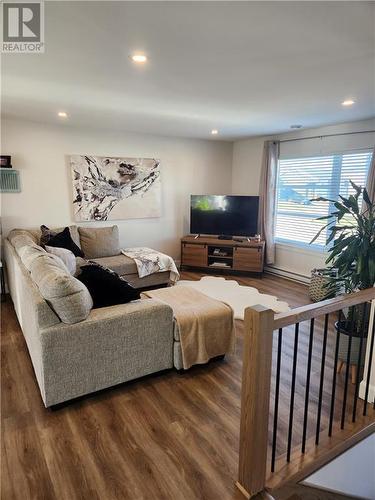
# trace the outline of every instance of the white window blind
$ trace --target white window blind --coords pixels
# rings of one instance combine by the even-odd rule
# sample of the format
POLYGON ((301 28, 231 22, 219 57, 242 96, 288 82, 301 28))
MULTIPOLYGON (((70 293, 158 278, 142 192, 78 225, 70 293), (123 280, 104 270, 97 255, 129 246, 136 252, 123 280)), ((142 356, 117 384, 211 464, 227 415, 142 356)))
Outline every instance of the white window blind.
MULTIPOLYGON (((279 160, 276 207, 276 241, 295 244, 303 246, 308 244, 326 221, 315 221, 317 217, 328 215, 333 209, 332 203, 324 202, 317 202, 311 203, 310 199, 322 196, 331 199, 338 200, 339 195, 347 196, 354 193, 349 180, 360 186, 365 186, 372 155, 371 151, 363 151, 339 154, 279 160)), ((326 246, 327 233, 323 232, 313 246, 322 248, 326 246)))

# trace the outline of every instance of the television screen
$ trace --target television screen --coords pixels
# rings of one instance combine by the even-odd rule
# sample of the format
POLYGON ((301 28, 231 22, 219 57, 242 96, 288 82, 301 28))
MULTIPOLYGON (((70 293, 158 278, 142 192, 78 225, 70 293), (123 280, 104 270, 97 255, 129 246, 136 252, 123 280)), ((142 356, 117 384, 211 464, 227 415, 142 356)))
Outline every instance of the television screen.
POLYGON ((241 236, 254 236, 258 231, 258 215, 259 197, 254 196, 214 195, 191 195, 191 205, 190 232, 194 234, 199 234, 241 236))

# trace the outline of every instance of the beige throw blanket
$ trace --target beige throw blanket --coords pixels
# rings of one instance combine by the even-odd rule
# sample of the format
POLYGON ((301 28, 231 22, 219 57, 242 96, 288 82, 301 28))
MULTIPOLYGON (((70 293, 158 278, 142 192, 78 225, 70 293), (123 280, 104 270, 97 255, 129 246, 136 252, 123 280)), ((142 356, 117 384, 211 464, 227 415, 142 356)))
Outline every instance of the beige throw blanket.
POLYGON ((184 369, 189 369, 192 365, 207 363, 211 358, 234 351, 235 341, 234 315, 232 309, 229 305, 207 296, 189 287, 180 286, 148 291, 141 294, 147 297, 157 299, 171 306, 173 310, 179 333, 182 353, 183 365, 184 369))

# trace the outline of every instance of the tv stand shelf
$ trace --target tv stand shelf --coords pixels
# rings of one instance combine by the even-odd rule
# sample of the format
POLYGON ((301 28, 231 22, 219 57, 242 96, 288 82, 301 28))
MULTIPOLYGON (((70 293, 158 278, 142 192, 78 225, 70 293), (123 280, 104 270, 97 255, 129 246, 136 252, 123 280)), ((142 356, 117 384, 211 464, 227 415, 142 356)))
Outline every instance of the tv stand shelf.
POLYGON ((230 240, 207 236, 186 236, 181 239, 181 268, 198 268, 206 271, 214 269, 230 270, 237 272, 262 273, 264 266, 264 260, 265 242, 261 241, 249 240, 245 238, 241 241, 230 239, 230 240))

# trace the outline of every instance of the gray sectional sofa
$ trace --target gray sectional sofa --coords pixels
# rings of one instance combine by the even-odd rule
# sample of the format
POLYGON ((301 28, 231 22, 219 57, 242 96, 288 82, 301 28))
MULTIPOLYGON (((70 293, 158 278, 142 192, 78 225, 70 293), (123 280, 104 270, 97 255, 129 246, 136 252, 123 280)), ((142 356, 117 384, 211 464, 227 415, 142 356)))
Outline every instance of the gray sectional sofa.
MULTIPOLYGON (((130 380, 173 367, 180 369, 182 365, 180 344, 174 326, 172 308, 153 299, 143 299, 124 304, 92 310, 92 300, 86 286, 69 273, 61 260, 50 254, 39 246, 40 231, 12 230, 4 242, 4 247, 8 285, 18 319, 26 341, 43 401, 47 407, 130 380)), ((147 283, 139 281, 133 261, 122 255, 94 259, 123 275, 133 277, 132 282, 136 285, 146 286, 165 282, 165 276, 151 275, 147 283)), ((77 228, 73 225, 69 231, 76 243, 80 243, 77 228)))

